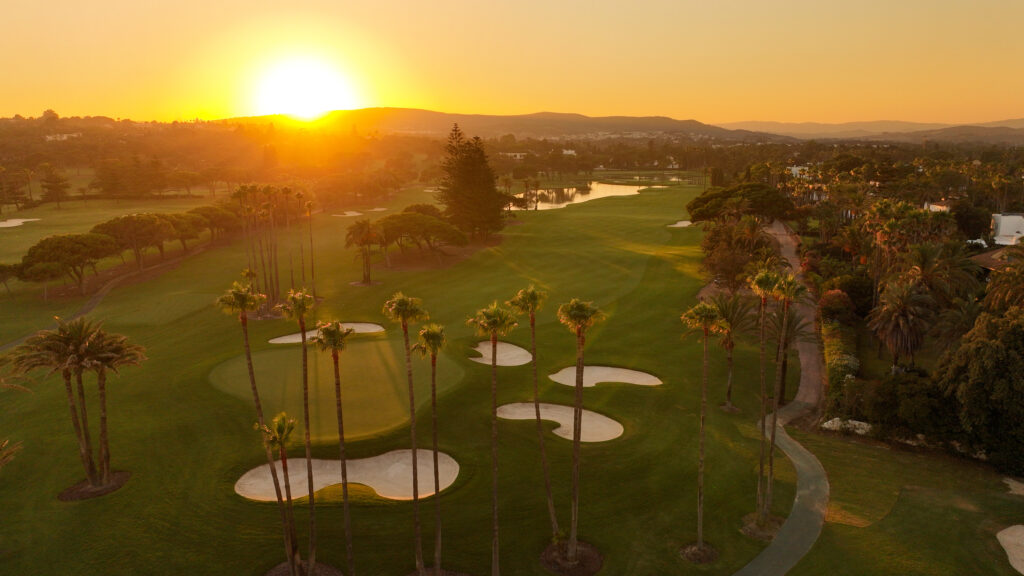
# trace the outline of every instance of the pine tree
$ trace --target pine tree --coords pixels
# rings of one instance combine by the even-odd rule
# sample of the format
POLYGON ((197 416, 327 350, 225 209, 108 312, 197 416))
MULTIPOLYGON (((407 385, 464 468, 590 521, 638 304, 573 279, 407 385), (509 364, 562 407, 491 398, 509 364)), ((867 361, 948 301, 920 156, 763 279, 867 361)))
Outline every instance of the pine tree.
POLYGON ((437 195, 438 200, 444 207, 445 214, 452 224, 467 234, 479 237, 484 237, 503 228, 502 211, 510 199, 498 190, 495 175, 489 164, 482 142, 477 136, 468 140, 456 124, 450 133, 446 147, 446 156, 442 163, 443 177, 437 195))

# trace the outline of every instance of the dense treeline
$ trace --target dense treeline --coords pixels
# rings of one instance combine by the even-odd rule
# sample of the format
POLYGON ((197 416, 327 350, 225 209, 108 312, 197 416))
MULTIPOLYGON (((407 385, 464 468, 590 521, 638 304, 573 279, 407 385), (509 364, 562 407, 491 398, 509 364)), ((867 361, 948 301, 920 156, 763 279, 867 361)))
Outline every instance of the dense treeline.
POLYGON ((6 285, 8 280, 15 278, 28 282, 49 282, 64 277, 75 283, 79 293, 84 294, 88 270, 98 277, 97 265, 101 260, 130 251, 139 270, 143 268, 145 250, 156 249, 163 259, 165 242, 179 241, 184 253, 189 251, 188 241, 198 240, 201 233, 207 232, 211 240, 239 229, 241 224, 240 216, 225 204, 198 207, 183 213, 155 214, 144 213, 119 216, 96 225, 88 233, 56 235, 45 237, 29 248, 18 264, 0 264, 0 281, 6 285))

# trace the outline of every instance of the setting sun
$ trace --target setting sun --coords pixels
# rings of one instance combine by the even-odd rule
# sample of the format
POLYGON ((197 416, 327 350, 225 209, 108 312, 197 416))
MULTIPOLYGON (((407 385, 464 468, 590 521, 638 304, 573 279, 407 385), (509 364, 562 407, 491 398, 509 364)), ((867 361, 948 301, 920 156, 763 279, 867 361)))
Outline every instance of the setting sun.
POLYGON ((358 108, 359 103, 350 83, 338 69, 328 62, 313 58, 293 58, 275 63, 262 74, 255 90, 255 110, 258 115, 284 114, 305 120, 315 119, 333 110, 358 108))

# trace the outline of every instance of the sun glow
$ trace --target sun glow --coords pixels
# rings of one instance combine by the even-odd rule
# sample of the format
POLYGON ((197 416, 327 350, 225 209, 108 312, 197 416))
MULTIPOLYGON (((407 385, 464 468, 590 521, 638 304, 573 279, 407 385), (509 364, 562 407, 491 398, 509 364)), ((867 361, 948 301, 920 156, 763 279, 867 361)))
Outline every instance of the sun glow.
POLYGON ((359 107, 358 97, 346 77, 332 64, 320 59, 308 57, 298 57, 276 62, 263 73, 255 90, 255 110, 257 115, 284 114, 303 120, 314 120, 333 110, 352 109, 359 107))

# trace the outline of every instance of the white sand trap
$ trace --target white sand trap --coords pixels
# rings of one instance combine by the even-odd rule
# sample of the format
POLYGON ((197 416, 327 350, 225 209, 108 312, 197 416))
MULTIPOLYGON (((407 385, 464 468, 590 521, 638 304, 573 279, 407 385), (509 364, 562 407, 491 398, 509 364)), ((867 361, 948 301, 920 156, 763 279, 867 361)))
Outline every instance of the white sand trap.
MULTIPOLYGON (((498 341, 496 348, 496 364, 500 366, 517 366, 526 364, 530 362, 532 358, 530 352, 518 346, 508 343, 498 341)), ((483 364, 490 365, 491 361, 491 351, 490 340, 481 342, 473 349, 483 356, 470 358, 473 361, 483 364)))
MULTIPOLYGON (((601 442, 611 440, 622 435, 624 431, 623 426, 616 421, 599 413, 584 409, 582 413, 581 442, 601 442)), ((553 430, 554 434, 572 441, 573 433, 573 406, 540 403, 541 419, 557 422, 560 426, 553 430)), ((534 403, 513 403, 500 406, 497 413, 500 418, 516 420, 532 420, 536 417, 534 403)))
MULTIPOLYGON (((646 386, 655 386, 663 383, 659 378, 647 373, 623 368, 599 366, 585 366, 583 387, 592 387, 599 383, 625 383, 646 386)), ((576 371, 574 366, 569 366, 548 377, 558 383, 570 386, 575 386, 576 371)))
POLYGON ((1008 489, 1011 494, 1024 496, 1024 483, 1015 480, 1007 477, 1003 479, 1003 482, 1007 484, 1008 489))
POLYGON ((679 228, 690 227, 692 224, 692 222, 688 220, 681 220, 673 224, 668 225, 668 227, 679 228))
POLYGON ((388 209, 389 208, 380 207, 376 207, 378 208, 373 208, 368 211, 373 212, 378 212, 387 211, 388 209))
MULTIPOLYGON (((372 323, 365 323, 353 322, 341 324, 346 328, 352 329, 356 333, 379 333, 385 331, 384 327, 380 325, 372 323)), ((300 332, 270 339, 270 344, 290 344, 301 343, 302 339, 300 332)), ((318 331, 314 329, 306 332, 306 336, 307 340, 317 335, 318 331)))
POLYGON ((360 212, 356 211, 347 211, 342 214, 333 214, 333 216, 338 217, 351 217, 364 215, 360 212))
MULTIPOLYGON (((403 449, 389 452, 369 458, 348 460, 347 467, 349 484, 363 484, 373 489, 381 497, 394 500, 412 500, 412 473, 411 450, 403 449)), ((264 464, 245 473, 235 484, 235 492, 248 499, 260 501, 275 501, 276 497, 268 465, 264 464)), ((312 459, 314 492, 328 486, 342 483, 339 460, 312 459)), ((419 496, 425 497, 433 494, 433 463, 431 450, 417 449, 417 457, 419 496)), ((288 459, 290 484, 293 498, 308 496, 305 459, 297 457, 288 459)), ((439 453, 439 478, 442 491, 450 486, 458 476, 459 465, 452 457, 444 453, 439 453)), ((277 467, 280 473, 280 463, 276 462, 277 467)))
POLYGON ((39 221, 41 219, 35 218, 31 218, 29 219, 12 219, 0 221, 0 228, 8 228, 17 227, 22 225, 27 222, 39 221))
POLYGON ((1010 563, 1015 570, 1024 575, 1024 525, 1015 525, 1001 531, 996 535, 998 540, 1006 552, 1010 563))

